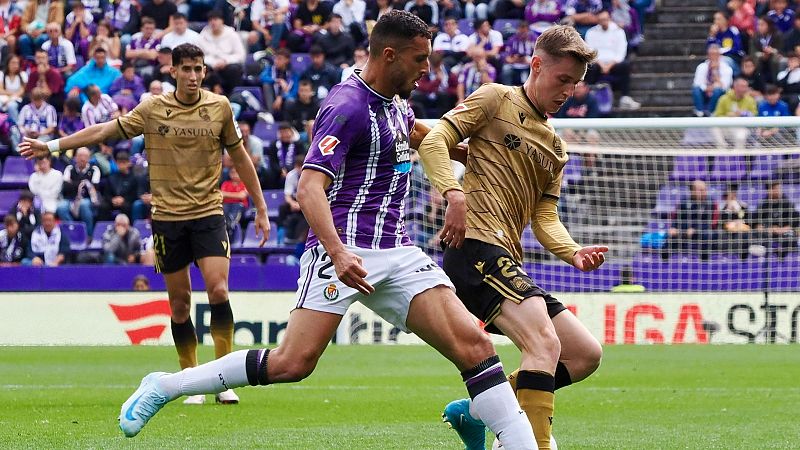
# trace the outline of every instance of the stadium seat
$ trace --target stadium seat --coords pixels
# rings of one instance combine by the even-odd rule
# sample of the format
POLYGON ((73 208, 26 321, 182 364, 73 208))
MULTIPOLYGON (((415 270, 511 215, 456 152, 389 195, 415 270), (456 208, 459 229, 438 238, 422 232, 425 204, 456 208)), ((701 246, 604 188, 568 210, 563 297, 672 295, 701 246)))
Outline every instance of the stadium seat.
POLYGON ((267 207, 267 211, 268 217, 272 220, 277 219, 279 215, 279 210, 280 206, 284 203, 284 193, 282 189, 275 189, 271 190, 264 190, 263 194, 267 207))
POLYGON ((260 87, 250 86, 238 86, 233 88, 232 95, 247 92, 258 102, 258 106, 255 110, 251 109, 247 109, 241 113, 243 114, 246 112, 250 113, 250 116, 254 118, 258 112, 261 112, 265 110, 264 103, 263 94, 260 87))
POLYGON ((521 245, 524 252, 533 252, 537 251, 544 250, 544 247, 539 243, 534 234, 531 227, 527 226, 523 231, 521 238, 521 245))
POLYGON ((469 19, 459 19, 458 22, 458 28, 461 33, 468 36, 474 33, 474 24, 473 20, 469 19))
POLYGON ((311 58, 310 54, 306 53, 293 53, 291 59, 291 66, 293 70, 296 74, 301 74, 307 70, 311 65, 311 58))
POLYGON ((682 199, 683 199, 687 196, 689 191, 687 186, 666 185, 661 187, 658 193, 655 206, 652 212, 656 215, 661 216, 667 216, 672 214, 676 210, 682 199))
POLYGON ((0 156, 4 156, 11 155, 12 152, 10 147, 4 144, 0 144, 0 156))
POLYGON ((273 123, 268 123, 262 120, 257 120, 253 128, 252 133, 254 136, 258 137, 264 141, 265 148, 268 146, 277 139, 277 125, 273 123))
POLYGON ((238 253, 270 253, 274 252, 285 253, 291 253, 295 247, 289 247, 277 244, 277 223, 273 222, 270 222, 271 230, 275 230, 275 232, 271 232, 267 241, 264 247, 259 247, 259 245, 261 238, 256 235, 255 226, 255 222, 250 222, 247 226, 241 246, 238 249, 238 253))
POLYGON ((106 231, 114 228, 114 221, 98 221, 95 225, 92 236, 92 241, 88 244, 87 250, 102 251, 103 247, 103 236, 106 231))
POLYGON ((73 251, 84 251, 87 247, 87 239, 88 241, 86 226, 83 222, 72 222, 68 223, 62 223, 60 226, 62 233, 64 233, 70 238, 70 249, 73 251))
POLYGON ((27 187, 29 177, 34 171, 33 162, 26 159, 20 156, 12 156, 7 158, 2 168, 3 169, 2 174, 0 177, 0 188, 20 188, 27 187))
POLYGON ((761 154, 756 155, 752 163, 752 168, 750 172, 749 179, 755 181, 764 181, 772 179, 776 174, 780 166, 782 155, 768 154, 761 154))
POLYGON ((738 186, 737 197, 740 201, 746 204, 748 211, 752 211, 756 209, 758 205, 766 196, 766 192, 762 184, 745 184, 738 186))
POLYGON ((745 179, 747 176, 747 163, 744 156, 730 156, 725 155, 721 156, 717 156, 714 161, 712 170, 709 178, 714 181, 739 181, 745 179))
POLYGON ((563 177, 563 183, 567 185, 572 185, 579 184, 581 180, 582 176, 582 165, 583 167, 581 156, 577 154, 570 155, 567 163, 564 168, 563 177))
POLYGON ((492 28, 497 31, 501 33, 505 39, 516 33, 517 28, 520 22, 520 19, 496 19, 492 28))
POLYGON ((140 233, 141 240, 142 239, 152 236, 152 228, 151 224, 149 220, 136 220, 133 225, 140 233))
POLYGON ((19 190, 0 190, 0 217, 5 216, 11 209, 16 203, 19 198, 20 192, 19 190))
POLYGON ((231 265, 260 265, 259 259, 256 255, 246 254, 241 254, 237 255, 231 255, 231 265))
POLYGON ((796 209, 800 206, 800 185, 794 184, 789 184, 783 183, 781 189, 784 196, 790 201, 794 204, 796 209))
POLYGON ((673 170, 669 178, 674 181, 680 181, 707 180, 709 177, 707 156, 701 155, 697 156, 693 155, 679 155, 674 158, 673 170))

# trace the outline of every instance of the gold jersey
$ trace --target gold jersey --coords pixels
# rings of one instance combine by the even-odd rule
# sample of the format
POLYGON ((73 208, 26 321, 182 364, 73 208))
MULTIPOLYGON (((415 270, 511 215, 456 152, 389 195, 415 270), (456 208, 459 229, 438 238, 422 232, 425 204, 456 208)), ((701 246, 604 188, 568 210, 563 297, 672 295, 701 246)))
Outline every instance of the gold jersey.
POLYGON ((560 194, 563 170, 568 158, 564 144, 544 115, 533 106, 521 87, 515 87, 496 84, 485 84, 441 119, 453 127, 461 140, 470 137, 466 171, 463 184, 468 209, 466 237, 501 246, 510 252, 518 261, 522 261, 521 234, 525 227, 533 220, 537 205, 541 201, 557 202, 560 194))
POLYGON ((194 104, 184 104, 177 99, 174 92, 149 98, 125 115, 116 120, 121 135, 127 139, 143 134, 149 169, 150 188, 152 195, 152 216, 154 220, 170 221, 189 220, 222 213, 222 197, 219 186, 222 167, 221 162, 223 148, 228 149, 235 147, 241 142, 242 136, 227 98, 201 89, 199 99, 194 104))

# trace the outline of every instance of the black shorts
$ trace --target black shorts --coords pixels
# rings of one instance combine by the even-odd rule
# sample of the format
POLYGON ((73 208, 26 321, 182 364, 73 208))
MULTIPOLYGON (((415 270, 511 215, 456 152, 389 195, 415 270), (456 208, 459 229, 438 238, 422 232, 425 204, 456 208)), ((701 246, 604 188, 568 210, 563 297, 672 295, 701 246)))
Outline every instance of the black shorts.
POLYGON ((152 221, 153 245, 156 259, 155 266, 157 272, 167 274, 176 272, 199 259, 211 256, 218 256, 230 258, 230 246, 224 215, 213 215, 196 219, 181 221, 152 221))
POLYGON ((505 300, 510 300, 519 303, 529 297, 543 297, 550 317, 554 317, 566 309, 564 305, 533 282, 508 251, 499 246, 472 239, 466 239, 460 249, 446 248, 443 261, 443 268, 455 286, 457 295, 471 313, 486 324, 486 331, 497 334, 503 334, 491 323, 499 315, 501 303, 505 300))

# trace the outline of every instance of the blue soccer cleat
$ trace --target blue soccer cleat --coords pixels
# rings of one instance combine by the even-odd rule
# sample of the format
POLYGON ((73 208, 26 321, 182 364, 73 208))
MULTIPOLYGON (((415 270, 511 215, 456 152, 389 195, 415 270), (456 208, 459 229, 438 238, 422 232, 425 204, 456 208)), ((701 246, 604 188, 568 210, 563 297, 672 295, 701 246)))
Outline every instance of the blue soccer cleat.
POLYGON ((442 415, 444 422, 449 423, 452 428, 456 431, 465 445, 465 450, 485 450, 485 426, 483 422, 472 417, 469 412, 470 399, 461 399, 451 402, 446 406, 442 415))
POLYGON ((167 396, 159 392, 156 385, 158 378, 168 374, 164 372, 153 372, 144 377, 138 389, 132 394, 122 406, 119 417, 119 427, 126 437, 133 437, 137 435, 148 421, 170 400, 167 396))

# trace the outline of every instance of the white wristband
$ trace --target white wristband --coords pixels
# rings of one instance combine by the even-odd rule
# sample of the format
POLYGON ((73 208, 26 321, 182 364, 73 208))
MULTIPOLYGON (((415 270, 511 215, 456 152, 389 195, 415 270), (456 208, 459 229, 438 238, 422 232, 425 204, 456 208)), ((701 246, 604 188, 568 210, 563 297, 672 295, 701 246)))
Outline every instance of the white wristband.
POLYGON ((50 153, 60 152, 60 144, 58 138, 47 142, 47 147, 50 153))

